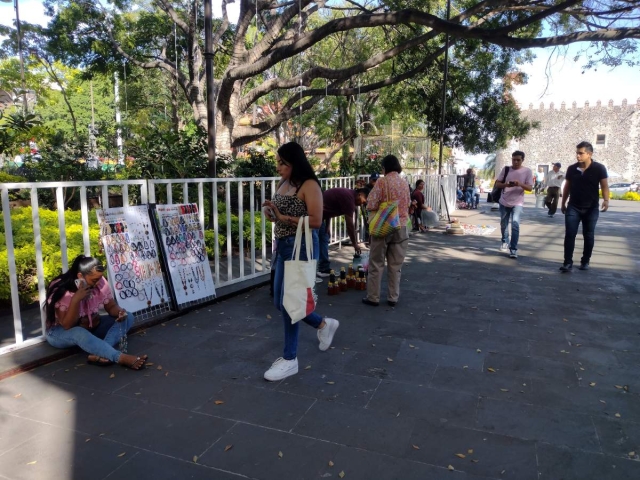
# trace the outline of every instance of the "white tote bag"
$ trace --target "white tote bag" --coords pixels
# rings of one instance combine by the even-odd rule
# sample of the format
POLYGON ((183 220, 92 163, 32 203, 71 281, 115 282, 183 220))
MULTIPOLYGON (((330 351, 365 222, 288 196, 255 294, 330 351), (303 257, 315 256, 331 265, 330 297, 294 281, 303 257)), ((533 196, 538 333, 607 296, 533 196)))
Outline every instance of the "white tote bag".
POLYGON ((293 252, 291 260, 284 260, 284 286, 283 305, 291 318, 292 324, 301 320, 313 312, 316 306, 316 296, 314 292, 317 260, 313 259, 313 242, 309 224, 309 216, 304 216, 299 219, 293 252), (300 260, 300 253, 304 223, 304 229, 307 260, 300 260))

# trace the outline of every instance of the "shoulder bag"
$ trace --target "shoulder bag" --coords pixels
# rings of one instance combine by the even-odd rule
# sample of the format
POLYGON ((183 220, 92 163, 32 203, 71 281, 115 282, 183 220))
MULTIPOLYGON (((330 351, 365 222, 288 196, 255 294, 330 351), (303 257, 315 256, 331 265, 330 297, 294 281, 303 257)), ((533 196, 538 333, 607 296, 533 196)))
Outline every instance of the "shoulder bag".
MULTIPOLYGON (((492 190, 488 195, 487 199, 487 203, 498 203, 500 199, 504 189, 495 186, 492 190)), ((505 169, 505 173, 503 179, 500 181, 503 183, 505 182, 510 169, 510 167, 506 167, 505 169)))
MULTIPOLYGON (((388 180, 384 185, 386 193, 386 201, 380 203, 379 207, 372 217, 369 223, 369 230, 370 236, 377 238, 383 238, 396 231, 401 229, 398 211, 398 203, 396 200, 390 201, 389 197, 388 180)), ((383 180, 379 180, 381 183, 383 180)))
POLYGON ((292 325, 303 319, 312 313, 316 307, 316 296, 314 292, 317 262, 313 257, 313 240, 309 225, 309 216, 304 216, 299 219, 291 260, 284 260, 284 283, 283 306, 291 318, 292 325), (304 224, 304 229, 306 253, 306 260, 300 260, 300 254, 304 224))

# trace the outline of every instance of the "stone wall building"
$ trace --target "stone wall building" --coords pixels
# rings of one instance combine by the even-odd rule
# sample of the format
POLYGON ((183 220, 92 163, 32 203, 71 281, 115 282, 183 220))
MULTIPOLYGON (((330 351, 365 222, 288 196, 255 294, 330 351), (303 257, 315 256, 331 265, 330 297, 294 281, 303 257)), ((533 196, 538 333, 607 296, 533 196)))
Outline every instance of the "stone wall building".
POLYGON ((604 106, 599 100, 594 106, 587 102, 579 108, 574 101, 572 105, 550 103, 546 108, 543 102, 536 110, 531 103, 521 114, 527 119, 539 122, 539 128, 531 130, 527 136, 519 140, 512 140, 507 148, 498 152, 496 163, 498 171, 505 165, 511 165, 510 156, 515 149, 526 153, 525 165, 532 169, 541 166, 548 172, 554 162, 561 162, 564 170, 569 165, 575 163, 575 145, 582 141, 589 141, 594 147, 594 160, 603 163, 612 174, 610 182, 626 180, 631 181, 640 180, 640 97, 636 102, 630 104, 624 99, 620 105, 614 105, 611 100, 604 106))

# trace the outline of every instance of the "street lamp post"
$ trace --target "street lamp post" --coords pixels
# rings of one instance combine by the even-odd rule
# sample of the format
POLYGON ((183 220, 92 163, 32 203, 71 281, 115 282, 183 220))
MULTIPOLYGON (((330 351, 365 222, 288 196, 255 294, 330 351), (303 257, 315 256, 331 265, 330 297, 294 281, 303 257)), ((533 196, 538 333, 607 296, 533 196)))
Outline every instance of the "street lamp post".
MULTIPOLYGON (((16 26, 18 38, 18 48, 20 67, 21 81, 23 104, 23 113, 27 114, 27 94, 25 85, 24 64, 22 49, 22 43, 21 26, 19 14, 19 4, 18 0, 13 0, 15 12, 16 12, 16 26)), ((12 0, 0 0, 4 3, 11 3, 12 0)))

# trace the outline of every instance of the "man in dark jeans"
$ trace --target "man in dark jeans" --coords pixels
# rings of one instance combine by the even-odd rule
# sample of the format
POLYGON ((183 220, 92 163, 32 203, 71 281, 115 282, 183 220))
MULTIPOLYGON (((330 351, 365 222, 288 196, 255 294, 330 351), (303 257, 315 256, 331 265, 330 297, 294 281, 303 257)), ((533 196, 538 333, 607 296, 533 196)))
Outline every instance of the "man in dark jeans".
POLYGON ((592 160, 593 148, 589 142, 582 142, 577 145, 576 150, 577 163, 572 165, 567 169, 565 185, 563 189, 562 205, 561 209, 565 217, 564 262, 559 271, 564 273, 572 271, 573 259, 573 253, 575 246, 575 240, 580 222, 582 223, 584 242, 584 249, 579 270, 588 270, 590 260, 594 246, 596 225, 599 215, 599 189, 601 189, 603 198, 602 211, 607 211, 609 204, 609 190, 607 178, 607 171, 605 166, 592 160))

